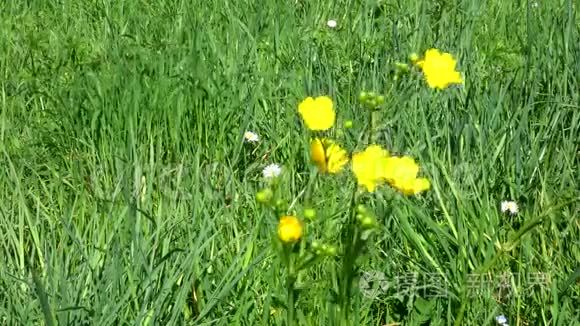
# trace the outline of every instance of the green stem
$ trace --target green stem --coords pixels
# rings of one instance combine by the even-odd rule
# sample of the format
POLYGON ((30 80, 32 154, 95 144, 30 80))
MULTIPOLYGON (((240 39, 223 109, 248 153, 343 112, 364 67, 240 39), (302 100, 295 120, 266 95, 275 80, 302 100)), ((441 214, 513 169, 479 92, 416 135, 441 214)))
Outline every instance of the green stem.
POLYGON ((296 271, 300 271, 305 269, 317 262, 320 261, 321 257, 320 255, 312 255, 307 258, 308 259, 302 260, 297 264, 296 271))
POLYGON ((292 258, 292 249, 290 245, 285 245, 283 251, 284 249, 284 258, 286 265, 288 274, 286 279, 287 295, 287 326, 291 326, 295 325, 295 294, 294 287, 296 279, 295 273, 294 262, 292 258))
POLYGON ((31 270, 33 281, 35 286, 35 290, 39 300, 44 317, 45 323, 48 326, 55 325, 54 317, 48 301, 48 297, 44 289, 44 286, 35 268, 32 266, 31 270))
POLYGON ((460 308, 456 320, 455 318, 454 326, 458 326, 462 325, 462 322, 464 314, 466 307, 466 301, 464 296, 462 296, 462 300, 460 308))
MULTIPOLYGON (((351 325, 350 314, 352 293, 356 261, 364 244, 357 231, 356 220, 356 206, 358 185, 355 185, 352 194, 350 205, 350 209, 347 220, 343 226, 343 229, 341 241, 343 245, 342 266, 339 274, 338 285, 338 307, 341 311, 337 314, 341 319, 339 322, 340 325, 351 325)), ((369 108, 368 116, 367 145, 371 145, 373 141, 373 131, 374 127, 373 110, 369 108)))
POLYGON ((371 145, 373 142, 373 137, 374 121, 373 117, 374 111, 372 108, 369 113, 369 117, 368 134, 367 145, 371 145))
POLYGON ((357 188, 356 185, 353 191, 350 204, 350 214, 344 226, 347 229, 342 240, 344 247, 344 252, 342 258, 342 267, 339 282, 339 304, 341 320, 340 325, 349 325, 350 320, 349 316, 350 310, 352 284, 353 278, 355 261, 359 252, 357 242, 358 235, 356 231, 356 206, 357 188))
POLYGON ((287 278, 287 326, 291 326, 295 325, 295 293, 294 288, 295 278, 293 275, 289 274, 287 278))
MULTIPOLYGON (((350 204, 350 213, 348 219, 345 224, 346 232, 342 240, 344 247, 344 251, 342 259, 342 268, 339 281, 339 304, 341 320, 340 325, 350 325, 350 309, 354 276, 354 271, 356 260, 361 250, 363 243, 359 238, 359 235, 356 229, 356 209, 357 185, 354 186, 350 204)), ((371 145, 373 141, 373 133, 374 127, 373 110, 370 109, 368 115, 367 145, 371 145)))

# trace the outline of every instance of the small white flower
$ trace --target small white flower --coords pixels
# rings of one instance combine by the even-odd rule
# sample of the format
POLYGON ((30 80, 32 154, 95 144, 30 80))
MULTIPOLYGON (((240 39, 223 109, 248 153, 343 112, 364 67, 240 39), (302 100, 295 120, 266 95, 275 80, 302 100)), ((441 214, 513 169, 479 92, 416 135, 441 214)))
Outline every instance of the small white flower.
POLYGON ((250 131, 246 131, 243 136, 245 140, 245 141, 250 142, 258 142, 259 140, 259 136, 254 132, 250 131))
POLYGON ((540 4, 536 1, 535 1, 531 3, 531 7, 533 8, 537 8, 539 5, 540 4))
POLYGON ((327 21, 327 26, 330 28, 336 28, 337 26, 337 21, 335 20, 331 20, 333 19, 327 21))
POLYGON ((273 163, 265 167, 263 171, 263 176, 268 179, 274 178, 278 177, 281 173, 281 167, 277 164, 273 163))
POLYGON ((507 326, 507 319, 504 315, 500 315, 495 317, 496 322, 501 325, 507 326))
POLYGON ((501 206, 501 211, 504 213, 508 212, 512 214, 513 215, 517 214, 519 210, 519 208, 516 202, 512 201, 502 201, 501 206))

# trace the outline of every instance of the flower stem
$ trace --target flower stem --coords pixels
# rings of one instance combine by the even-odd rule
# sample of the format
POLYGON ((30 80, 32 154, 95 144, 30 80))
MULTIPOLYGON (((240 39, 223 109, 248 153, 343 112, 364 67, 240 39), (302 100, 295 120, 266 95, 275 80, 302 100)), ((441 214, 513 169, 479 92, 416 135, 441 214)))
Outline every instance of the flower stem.
POLYGON ((294 262, 292 258, 291 252, 291 248, 287 245, 284 249, 284 253, 287 267, 287 276, 286 280, 287 294, 287 314, 286 318, 287 326, 295 326, 295 292, 294 287, 296 279, 294 267, 294 262))
POLYGON ((374 116, 374 110, 370 110, 369 113, 368 120, 369 118, 368 125, 368 134, 367 145, 371 145, 373 142, 373 137, 374 123, 374 119, 373 114, 374 116))
POLYGON ((294 288, 295 278, 294 276, 289 274, 287 278, 287 326, 291 326, 295 325, 295 320, 294 322, 295 316, 295 302, 294 288))
POLYGON ((350 321, 349 314, 352 295, 351 295, 354 277, 354 269, 357 256, 360 251, 360 245, 358 244, 358 234, 355 223, 356 219, 356 202, 357 188, 355 187, 352 194, 350 206, 350 213, 344 227, 346 231, 343 235, 342 241, 344 245, 344 250, 342 258, 342 267, 339 281, 339 305, 340 311, 339 315, 342 316, 341 325, 349 325, 350 321))
MULTIPOLYGON (((340 325, 351 325, 350 313, 353 284, 355 277, 356 260, 360 254, 362 247, 364 243, 361 239, 356 228, 356 219, 357 185, 355 185, 352 194, 350 205, 350 211, 346 222, 343 229, 344 229, 342 241, 344 250, 342 258, 342 267, 339 278, 339 296, 338 300, 341 318, 340 325)), ((368 114, 367 145, 371 145, 373 141, 374 119, 373 114, 373 110, 369 110, 368 114)))

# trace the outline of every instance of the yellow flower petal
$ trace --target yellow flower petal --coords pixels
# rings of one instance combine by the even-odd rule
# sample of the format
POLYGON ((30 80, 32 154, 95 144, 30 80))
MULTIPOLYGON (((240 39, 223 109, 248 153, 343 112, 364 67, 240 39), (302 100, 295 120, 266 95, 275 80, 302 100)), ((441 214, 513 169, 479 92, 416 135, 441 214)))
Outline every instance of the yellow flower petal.
POLYGON ((428 179, 424 178, 418 178, 414 180, 416 181, 415 182, 413 187, 413 191, 415 195, 416 194, 427 190, 430 189, 430 182, 428 179))
POLYGON ((320 172, 325 173, 326 171, 326 157, 324 148, 321 140, 317 138, 316 138, 311 141, 310 150, 311 157, 312 161, 316 164, 320 172))
POLYGON ((417 62, 416 65, 422 69, 426 81, 430 88, 444 89, 453 84, 459 84, 463 83, 463 79, 461 77, 459 72, 455 70, 457 62, 450 53, 442 53, 436 49, 430 49, 426 51, 424 59, 417 62))
POLYGON ((377 145, 371 145, 364 150, 363 152, 355 153, 352 158, 352 169, 359 185, 365 187, 370 192, 374 192, 377 186, 382 182, 386 160, 388 156, 388 152, 377 145))
POLYGON ((298 241, 302 236, 303 229, 302 224, 298 218, 294 216, 284 216, 280 218, 278 226, 278 236, 281 241, 285 243, 293 243, 298 241))
POLYGON ((326 96, 321 96, 316 98, 308 97, 299 104, 298 110, 302 118, 308 129, 315 131, 321 131, 330 129, 335 124, 336 114, 334 110, 332 100, 326 96))
POLYGON ((384 176, 387 181, 392 187, 406 195, 414 195, 429 189, 430 187, 430 182, 425 178, 416 178, 419 171, 419 166, 412 157, 404 156, 402 157, 389 157, 385 165, 384 176))
POLYGON ((402 157, 388 157, 385 167, 384 174, 385 179, 390 183, 402 182, 415 179, 419 171, 419 167, 412 158, 406 156, 402 157))
POLYGON ((316 138, 311 141, 310 151, 312 160, 317 166, 320 172, 325 173, 337 173, 341 171, 343 167, 347 164, 349 159, 346 151, 337 144, 330 140, 326 139, 321 140, 316 138))
POLYGON ((341 171, 343 167, 347 164, 349 160, 346 151, 336 144, 331 144, 327 149, 327 168, 329 173, 337 173, 341 171))

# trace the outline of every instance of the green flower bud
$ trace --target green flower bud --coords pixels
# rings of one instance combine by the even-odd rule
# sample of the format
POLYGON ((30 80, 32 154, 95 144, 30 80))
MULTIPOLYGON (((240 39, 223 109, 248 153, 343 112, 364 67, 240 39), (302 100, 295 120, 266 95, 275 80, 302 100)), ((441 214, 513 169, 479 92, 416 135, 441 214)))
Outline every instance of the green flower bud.
POLYGON ((303 213, 305 218, 309 220, 311 220, 315 219, 317 214, 316 215, 316 210, 315 210, 311 208, 306 208, 303 213))
POLYGON ((377 96, 375 100, 377 104, 377 106, 378 106, 382 105, 385 101, 385 97, 382 95, 378 95, 380 96, 377 96))
POLYGON ((329 244, 326 249, 325 254, 329 256, 335 256, 337 253, 337 248, 334 246, 330 246, 329 244))
POLYGON ((409 60, 413 63, 417 62, 419 59, 419 55, 416 53, 411 53, 409 56, 409 60))
POLYGON ((400 72, 405 73, 409 71, 409 65, 404 63, 396 62, 398 63, 395 63, 396 68, 398 72, 400 72))
POLYGON ((355 217, 357 221, 362 222, 362 221, 365 217, 365 216, 361 214, 357 214, 355 217))
POLYGON ((318 251, 319 250, 321 246, 320 242, 315 240, 311 244, 312 249, 316 251, 318 251))
POLYGON ((376 222, 373 218, 369 216, 365 216, 360 222, 363 229, 370 229, 375 227, 376 226, 376 222))
POLYGON ((361 103, 365 103, 369 97, 369 94, 368 93, 363 91, 364 92, 360 92, 359 96, 359 100, 361 103))
POLYGON ((349 129, 353 127, 353 121, 351 120, 346 120, 343 125, 345 127, 343 128, 349 129))
POLYGON ((281 210, 285 210, 287 207, 287 205, 285 201, 281 199, 277 199, 279 200, 276 200, 275 204, 276 208, 280 209, 281 210))
POLYGON ((362 214, 364 215, 367 211, 366 207, 364 205, 360 204, 358 205, 357 205, 356 209, 357 213, 362 214))
POLYGON ((256 200, 260 203, 266 203, 270 202, 273 196, 273 193, 271 189, 269 188, 265 188, 257 193, 256 196, 256 200))

